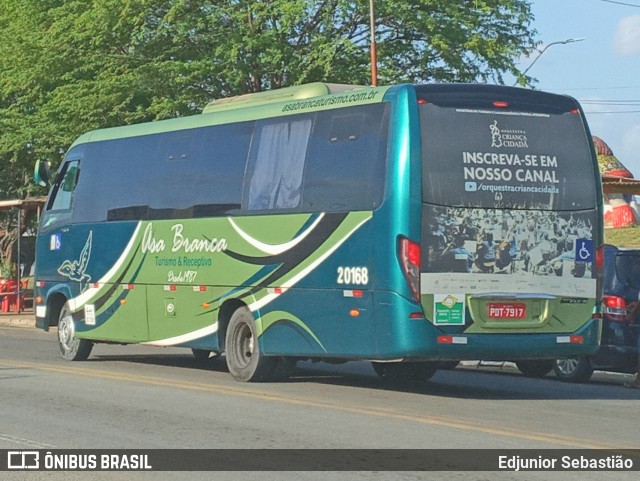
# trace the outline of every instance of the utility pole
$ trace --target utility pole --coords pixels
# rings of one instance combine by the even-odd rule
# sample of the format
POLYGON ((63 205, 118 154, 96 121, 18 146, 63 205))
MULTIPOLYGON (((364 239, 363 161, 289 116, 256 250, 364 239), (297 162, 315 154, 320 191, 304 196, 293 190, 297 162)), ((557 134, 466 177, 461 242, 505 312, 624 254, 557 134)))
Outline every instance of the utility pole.
POLYGON ((375 23, 374 4, 374 0, 370 0, 370 42, 371 64, 371 82, 372 86, 378 86, 377 61, 377 55, 375 33, 375 23))

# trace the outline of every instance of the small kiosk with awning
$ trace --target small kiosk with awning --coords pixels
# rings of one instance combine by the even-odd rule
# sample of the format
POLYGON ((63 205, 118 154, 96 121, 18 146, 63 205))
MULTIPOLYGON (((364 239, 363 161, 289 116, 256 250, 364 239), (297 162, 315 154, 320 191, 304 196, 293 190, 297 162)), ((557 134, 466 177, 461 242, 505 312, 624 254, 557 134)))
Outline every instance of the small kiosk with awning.
MULTIPOLYGON (((13 311, 19 312, 24 308, 25 300, 34 287, 29 284, 34 281, 29 277, 24 277, 19 265, 15 269, 15 278, 12 276, 6 279, 0 278, 0 311, 4 312, 13 311)), ((32 198, 0 201, 0 211, 15 211, 16 219, 16 230, 18 234, 15 241, 16 258, 20 264, 22 249, 22 236, 23 224, 22 220, 24 211, 35 212, 39 218, 41 210, 46 200, 43 196, 36 198, 32 198)), ((9 237, 9 232, 0 232, 0 237, 4 238, 9 237)))

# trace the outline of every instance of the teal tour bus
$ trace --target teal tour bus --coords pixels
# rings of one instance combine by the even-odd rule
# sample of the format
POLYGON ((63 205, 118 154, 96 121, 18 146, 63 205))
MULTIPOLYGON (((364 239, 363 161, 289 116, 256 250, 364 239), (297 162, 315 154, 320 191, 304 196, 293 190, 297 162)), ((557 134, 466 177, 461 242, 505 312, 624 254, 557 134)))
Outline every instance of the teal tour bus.
MULTIPOLYGON (((215 101, 199 115, 87 132, 73 143, 53 178, 38 233, 35 294, 36 325, 44 329, 57 325, 60 351, 65 360, 86 360, 95 343, 142 344, 186 347, 198 358, 223 353, 232 376, 241 381, 266 380, 285 375, 298 360, 369 360, 380 376, 429 379, 443 363, 474 359, 515 361, 525 374, 542 375, 552 368, 553 359, 591 354, 598 348, 601 327, 599 311, 603 249, 601 185, 591 136, 581 106, 571 97, 505 86, 448 84, 365 87, 318 83, 215 101)), ((37 177, 47 177, 43 163, 36 167, 37 177)))

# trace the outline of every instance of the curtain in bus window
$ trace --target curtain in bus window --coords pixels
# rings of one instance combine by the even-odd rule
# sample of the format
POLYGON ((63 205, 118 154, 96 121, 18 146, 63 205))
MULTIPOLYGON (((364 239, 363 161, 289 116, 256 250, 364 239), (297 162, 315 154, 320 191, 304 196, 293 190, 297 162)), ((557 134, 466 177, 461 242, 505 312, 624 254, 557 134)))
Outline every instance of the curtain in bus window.
POLYGON ((249 186, 248 205, 249 210, 282 209, 295 208, 300 202, 302 178, 304 167, 304 162, 312 124, 311 119, 307 118, 285 122, 269 123, 262 123, 257 125, 255 138, 258 140, 252 149, 255 157, 255 165, 249 186))

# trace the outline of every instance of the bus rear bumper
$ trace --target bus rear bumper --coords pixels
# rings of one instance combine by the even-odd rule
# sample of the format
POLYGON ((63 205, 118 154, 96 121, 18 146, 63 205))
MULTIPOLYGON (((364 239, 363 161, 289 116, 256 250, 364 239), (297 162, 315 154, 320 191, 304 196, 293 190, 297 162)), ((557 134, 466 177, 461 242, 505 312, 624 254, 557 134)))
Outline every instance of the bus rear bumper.
POLYGON ((594 353, 598 350, 600 333, 600 319, 592 318, 578 331, 570 333, 554 333, 498 334, 442 335, 437 338, 433 353, 437 356, 445 359, 466 360, 478 360, 511 361, 529 359, 549 359, 589 355, 594 353))
POLYGON ((421 308, 408 300, 387 292, 376 292, 376 317, 378 344, 377 360, 403 359, 408 360, 485 360, 506 361, 526 359, 550 359, 594 354, 599 348, 601 329, 601 319, 592 317, 579 329, 574 332, 538 333, 531 330, 527 332, 467 334, 463 332, 453 333, 452 329, 446 330, 434 325, 424 317, 415 315, 421 313, 421 308))

